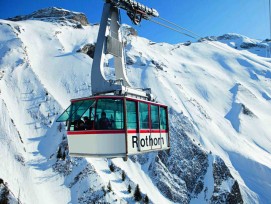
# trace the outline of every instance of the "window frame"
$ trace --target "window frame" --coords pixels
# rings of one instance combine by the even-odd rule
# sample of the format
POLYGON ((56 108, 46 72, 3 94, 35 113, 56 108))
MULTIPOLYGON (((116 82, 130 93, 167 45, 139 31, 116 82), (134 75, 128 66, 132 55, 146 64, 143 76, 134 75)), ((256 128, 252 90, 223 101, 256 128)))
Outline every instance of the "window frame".
POLYGON ((159 106, 159 126, 160 130, 168 130, 168 112, 167 107, 161 106, 159 106), (161 117, 163 114, 161 114, 161 111, 164 110, 164 114, 163 118, 161 117), (165 121, 165 122, 164 126, 162 123, 162 119, 166 120, 165 121))
POLYGON ((138 124, 139 122, 139 128, 142 130, 146 130, 150 129, 150 104, 145 102, 139 101, 138 104, 138 111, 139 119, 138 124), (149 120, 146 120, 145 120, 146 118, 142 120, 141 119, 141 109, 140 105, 142 104, 147 105, 148 119, 149 120), (143 126, 144 123, 146 126, 145 122, 146 124, 146 121, 147 121, 147 125, 148 126, 144 127, 143 126))
POLYGON ((150 114, 151 129, 154 130, 159 130, 160 128, 160 106, 158 105, 153 104, 149 104, 150 106, 150 111, 151 109, 150 114), (153 119, 152 115, 153 117, 153 113, 154 111, 152 110, 152 106, 153 107, 157 108, 157 115, 156 122, 157 120, 156 124, 157 122, 156 126, 157 124, 156 128, 153 128, 154 124, 153 119))
POLYGON ((138 111, 138 101, 129 99, 126 99, 126 104, 125 102, 126 108, 126 126, 127 130, 138 130, 139 128, 139 118, 138 114, 139 116, 138 111), (129 124, 128 109, 127 103, 130 103, 128 102, 134 103, 135 107, 135 128, 130 128, 128 124, 129 124))
MULTIPOLYGON (((113 98, 108 97, 104 98, 101 97, 96 99, 95 114, 94 118, 95 130, 124 130, 125 128, 125 124, 124 126, 125 121, 124 114, 125 109, 124 108, 124 99, 123 97, 119 98, 113 98), (121 107, 122 111, 120 123, 121 124, 121 128, 116 128, 116 123, 119 121, 116 121, 116 110, 110 109, 111 110, 114 112, 114 116, 113 120, 115 124, 115 128, 104 129, 100 129, 98 123, 98 121, 101 117, 98 119, 97 120, 98 110, 98 105, 100 100, 120 100, 122 102, 121 107)), ((100 114, 104 111, 104 109, 100 109, 102 110, 100 114)), ((107 115, 107 119, 110 120, 109 118, 107 115)))
POLYGON ((59 122, 72 121, 73 118, 76 118, 74 116, 81 107, 85 103, 89 101, 92 101, 92 103, 86 106, 87 108, 81 110, 85 110, 80 114, 82 115, 77 115, 81 118, 84 114, 90 107, 95 106, 96 100, 94 99, 90 99, 88 100, 84 100, 80 101, 72 102, 68 108, 60 115, 56 121, 59 122), (79 102, 81 102, 75 110, 69 110, 68 112, 68 109, 72 109, 73 105, 79 102), (64 114, 68 114, 69 115, 65 117, 67 118, 61 119, 61 118, 64 114))

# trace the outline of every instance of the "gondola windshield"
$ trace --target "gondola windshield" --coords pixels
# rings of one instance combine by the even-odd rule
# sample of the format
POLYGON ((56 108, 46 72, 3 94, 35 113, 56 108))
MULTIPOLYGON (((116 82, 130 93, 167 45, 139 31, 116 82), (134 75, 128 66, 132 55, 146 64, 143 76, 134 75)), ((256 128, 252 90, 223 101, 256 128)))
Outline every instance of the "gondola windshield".
POLYGON ((81 101, 73 102, 59 117, 57 120, 57 122, 74 121, 80 119, 83 115, 83 114, 87 112, 87 110, 88 110, 95 105, 95 100, 83 100, 81 101))

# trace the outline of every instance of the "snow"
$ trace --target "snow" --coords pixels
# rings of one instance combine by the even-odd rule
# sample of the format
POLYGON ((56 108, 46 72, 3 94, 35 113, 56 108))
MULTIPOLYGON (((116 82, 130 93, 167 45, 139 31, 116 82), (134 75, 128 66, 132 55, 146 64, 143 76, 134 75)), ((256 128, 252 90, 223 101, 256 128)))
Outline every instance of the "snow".
MULTIPOLYGON (((240 169, 247 168, 250 164, 242 164, 237 163, 233 164, 232 158, 228 156, 231 152, 236 152, 240 157, 249 158, 253 161, 257 161, 258 165, 267 166, 270 170, 270 129, 268 123, 270 123, 270 103, 261 93, 266 93, 270 94, 270 80, 266 75, 270 70, 270 62, 266 58, 259 57, 252 53, 239 51, 221 44, 218 45, 223 48, 214 50, 213 46, 209 46, 195 43, 188 47, 180 47, 172 52, 166 52, 174 46, 162 44, 156 44, 145 48, 136 39, 133 45, 133 49, 144 56, 145 49, 152 60, 167 59, 162 62, 170 62, 164 73, 159 72, 151 67, 141 72, 138 68, 136 74, 129 78, 134 84, 140 77, 142 81, 149 82, 147 85, 151 86, 154 94, 157 95, 160 101, 167 104, 180 112, 184 112, 193 122, 197 126, 199 134, 197 140, 207 149, 221 156, 232 169, 240 169), (254 113, 255 116, 248 116, 242 113, 242 104, 254 113), (161 50, 161 54, 157 55, 158 50, 161 50), (149 73, 147 77, 145 73, 149 73)), ((232 172, 239 182, 243 179, 246 184, 248 177, 257 177, 258 181, 264 180, 266 175, 255 175, 252 171, 248 171, 246 179, 234 171, 232 172)), ((268 198, 262 200, 256 201, 252 189, 243 188, 244 194, 248 193, 255 199, 246 202, 257 202, 268 203, 268 198)), ((265 195, 269 195, 271 191, 269 186, 265 184, 265 195)), ((254 187, 253 191, 257 193, 263 192, 254 187)), ((137 53, 131 53, 132 56, 137 53)))
MULTIPOLYGON (((123 171, 124 171, 126 175, 134 184, 134 186, 131 188, 134 189, 136 184, 138 184, 142 193, 148 196, 151 201, 155 203, 160 203, 158 202, 167 203, 172 203, 162 195, 147 175, 147 171, 143 169, 140 165, 129 160, 125 162, 120 158, 117 159, 112 159, 112 163, 117 166, 123 171)), ((107 160, 101 159, 94 159, 90 158, 92 159, 87 159, 90 163, 95 164, 95 169, 100 177, 104 179, 104 183, 108 183, 110 181, 112 188, 116 194, 118 196, 125 199, 128 202, 133 202, 133 190, 132 190, 131 194, 127 192, 128 186, 127 182, 123 182, 121 179, 121 174, 113 173, 109 170, 108 164, 107 160)))
MULTIPOLYGON (((0 20, 0 129, 0 142, 1 152, 0 175, 8 184, 15 197, 20 193, 20 199, 25 203, 75 203, 91 188, 98 190, 110 181, 114 192, 107 195, 106 201, 111 202, 116 199, 122 202, 133 202, 132 194, 127 193, 128 181, 122 182, 120 172, 112 173, 107 166, 110 160, 98 159, 79 160, 79 166, 74 166, 68 178, 53 170, 52 165, 57 161, 51 155, 55 155, 64 133, 58 131, 59 124, 55 122, 56 117, 69 105, 69 99, 91 95, 91 85, 90 78, 92 59, 84 54, 75 52, 87 43, 95 43, 98 26, 85 26, 81 29, 33 20, 15 22, 0 20), (96 172, 86 180, 81 181, 70 187, 72 176, 79 175, 88 163, 96 172)), ((200 143, 203 149, 222 158, 239 184, 245 203, 270 203, 271 187, 271 133, 270 128, 271 116, 271 59, 265 57, 265 48, 257 47, 259 51, 234 48, 244 42, 257 44, 261 42, 237 34, 230 39, 217 41, 192 43, 189 47, 181 44, 152 43, 144 38, 131 36, 126 48, 127 56, 134 62, 127 66, 127 74, 134 87, 150 87, 159 102, 166 104, 178 113, 184 113, 196 131, 187 135, 200 143), (244 114, 248 109, 252 114, 244 114)), ((126 163, 120 159, 112 159, 113 164, 126 173, 133 187, 138 184, 143 194, 147 195, 153 203, 172 203, 169 199, 159 191, 149 174, 147 167, 129 159, 126 163)), ((212 196, 213 188, 206 192, 202 191, 198 196, 192 199, 190 203, 206 203, 212 196)), ((213 186, 212 168, 213 156, 208 156, 209 166, 203 182, 205 186, 213 186)), ((224 182, 222 186, 229 191, 233 183, 224 182)))

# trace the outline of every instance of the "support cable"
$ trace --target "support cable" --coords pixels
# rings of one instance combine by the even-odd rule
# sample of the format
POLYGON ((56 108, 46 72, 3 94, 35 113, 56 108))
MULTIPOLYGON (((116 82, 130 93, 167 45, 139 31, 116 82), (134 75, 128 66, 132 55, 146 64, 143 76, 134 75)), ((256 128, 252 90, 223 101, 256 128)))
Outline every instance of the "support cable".
MULTIPOLYGON (((194 39, 197 40, 200 38, 204 38, 203 37, 191 31, 180 26, 165 19, 163 19, 165 21, 176 26, 177 27, 182 28, 182 30, 185 30, 191 33, 196 36, 198 37, 195 37, 189 34, 183 32, 179 29, 174 28, 163 23, 153 20, 151 18, 148 20, 159 25, 167 28, 174 31, 179 33, 180 34, 185 35, 194 39)), ((201 41, 206 44, 210 45, 217 48, 218 49, 225 51, 226 51, 225 49, 211 41, 203 41, 205 40, 201 41)), ((163 18, 159 18, 161 19, 163 18)))
POLYGON ((200 38, 203 38, 201 36, 185 28, 178 25, 177 24, 170 21, 161 17, 157 17, 160 19, 164 21, 177 27, 182 30, 186 31, 200 38))
POLYGON ((199 40, 197 38, 193 36, 186 33, 182 32, 179 30, 167 25, 151 19, 148 20, 150 21, 157 24, 165 27, 172 30, 184 35, 185 35, 194 39, 199 40))

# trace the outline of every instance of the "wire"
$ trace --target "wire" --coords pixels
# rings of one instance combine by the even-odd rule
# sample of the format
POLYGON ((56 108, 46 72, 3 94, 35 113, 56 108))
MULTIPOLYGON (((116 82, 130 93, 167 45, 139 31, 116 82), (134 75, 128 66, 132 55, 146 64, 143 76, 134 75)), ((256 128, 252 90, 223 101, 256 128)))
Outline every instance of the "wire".
MULTIPOLYGON (((178 29, 172 27, 157 21, 153 20, 150 17, 149 21, 150 21, 157 24, 165 27, 179 33, 183 35, 185 35, 192 38, 196 40, 199 40, 199 38, 203 38, 203 37, 193 32, 178 25, 167 20, 163 18, 159 17, 159 19, 160 19, 173 25, 174 25, 182 30, 184 30, 198 37, 198 38, 195 37, 189 34, 183 32, 178 29)), ((218 49, 225 51, 226 51, 223 47, 223 50, 220 45, 220 47, 215 44, 214 42, 210 41, 203 41, 205 40, 201 41, 206 44, 210 45, 217 48, 218 49)))
POLYGON ((186 33, 182 32, 181 31, 167 25, 151 19, 148 20, 157 24, 165 27, 172 30, 184 35, 185 35, 194 39, 199 40, 193 36, 186 33))
POLYGON ((160 19, 164 21, 177 27, 194 35, 200 38, 203 38, 201 36, 189 30, 178 25, 177 24, 170 21, 161 17, 157 17, 160 19))
MULTIPOLYGON (((203 37, 193 32, 178 25, 160 17, 160 19, 175 26, 179 28, 179 29, 177 29, 162 23, 151 19, 147 19, 152 22, 165 27, 179 33, 180 34, 185 35, 194 39, 199 40, 197 39, 200 38, 204 39, 203 37), (179 30, 184 30, 192 34, 195 35, 194 36, 190 35, 181 31, 179 30), (195 36, 196 36, 199 38, 193 37, 195 36)), ((237 51, 233 50, 229 50, 214 42, 209 40, 202 40, 201 42, 212 46, 218 49, 228 53, 228 54, 235 55, 240 55, 237 51)))
MULTIPOLYGON (((178 25, 177 24, 170 21, 164 18, 160 17, 157 18, 159 19, 166 22, 167 23, 175 26, 176 28, 173 27, 165 24, 158 21, 153 20, 150 18, 151 19, 147 19, 152 22, 162 26, 179 33, 180 34, 185 35, 194 39, 198 41, 199 41, 200 38, 203 39, 201 42, 212 46, 216 48, 227 52, 230 53, 237 55, 239 55, 240 54, 233 50, 231 50, 225 49, 225 48, 218 44, 212 41, 208 40, 205 41, 203 37, 196 33, 178 25), (191 34, 188 34, 182 31, 185 31, 191 34)), ((269 6, 270 24, 270 39, 271 37, 271 0, 269 0, 269 6)), ((269 45, 270 49, 270 55, 271 53, 271 48, 269 45)))

